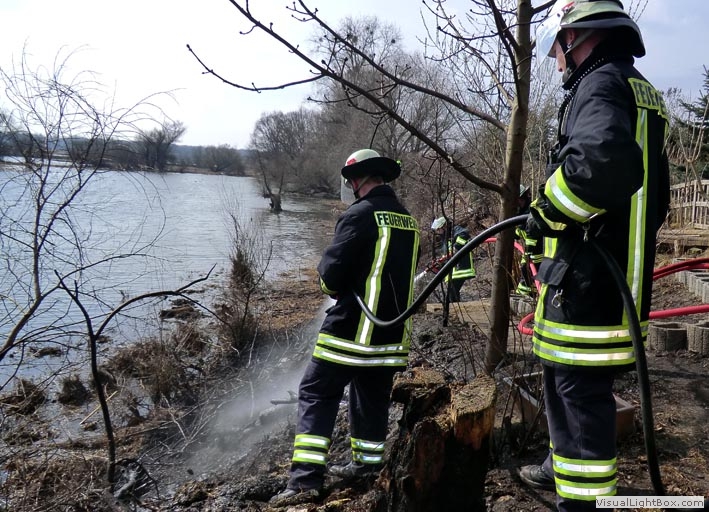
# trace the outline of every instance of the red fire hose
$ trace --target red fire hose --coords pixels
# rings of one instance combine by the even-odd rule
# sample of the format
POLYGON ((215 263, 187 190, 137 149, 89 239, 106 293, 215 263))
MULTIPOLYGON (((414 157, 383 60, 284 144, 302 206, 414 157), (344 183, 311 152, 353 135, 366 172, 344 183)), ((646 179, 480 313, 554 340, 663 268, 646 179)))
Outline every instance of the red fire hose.
MULTIPOLYGON (((653 281, 681 271, 709 269, 709 258, 699 258, 691 259, 657 268, 653 273, 653 281)), ((650 319, 657 319, 694 314, 706 313, 709 312, 709 304, 702 304, 700 305, 688 306, 663 310, 651 311, 649 315, 650 319)), ((528 326, 534 319, 534 312, 532 312, 522 318, 518 324, 517 328, 520 333, 528 335, 533 335, 533 328, 528 326)), ((530 264, 532 274, 536 276, 536 267, 530 264)), ((515 246, 518 250, 523 250, 516 243, 515 246)))

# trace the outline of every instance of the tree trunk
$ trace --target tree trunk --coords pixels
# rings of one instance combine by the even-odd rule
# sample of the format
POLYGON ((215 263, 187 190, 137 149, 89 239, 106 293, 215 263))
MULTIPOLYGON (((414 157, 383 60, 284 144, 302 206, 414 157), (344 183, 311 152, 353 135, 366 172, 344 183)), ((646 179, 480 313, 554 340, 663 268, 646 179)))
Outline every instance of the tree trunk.
POLYGON ((278 213, 282 212, 282 207, 281 198, 280 194, 276 194, 272 193, 270 195, 270 207, 273 212, 278 213))
MULTIPOLYGON (((507 130, 505 173, 502 196, 502 221, 517 214, 517 203, 519 195, 519 187, 523 166, 523 154, 525 147, 529 110, 530 84, 532 52, 530 30, 533 8, 530 0, 518 0, 517 12, 516 37, 517 44, 514 48, 514 61, 516 65, 516 93, 507 130)), ((509 333, 510 306, 509 301, 510 272, 513 252, 513 229, 499 235, 496 245, 493 266, 493 273, 491 307, 491 326, 486 353, 485 370, 491 374, 507 354, 507 340, 509 333)))
POLYGON ((441 373, 428 369, 415 369, 396 379, 392 395, 393 401, 405 404, 399 434, 392 447, 387 465, 381 473, 371 494, 374 502, 371 510, 383 512, 425 512, 441 510, 484 511, 484 485, 490 453, 490 440, 494 423, 496 391, 494 380, 488 376, 479 376, 468 383, 447 383, 441 373))

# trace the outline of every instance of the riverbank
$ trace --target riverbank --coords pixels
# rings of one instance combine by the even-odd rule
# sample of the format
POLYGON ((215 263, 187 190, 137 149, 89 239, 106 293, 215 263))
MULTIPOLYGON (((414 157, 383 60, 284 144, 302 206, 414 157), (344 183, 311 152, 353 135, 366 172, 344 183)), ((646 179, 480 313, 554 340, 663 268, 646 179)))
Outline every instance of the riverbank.
MULTIPOLYGON (((295 507, 271 508, 267 499, 285 486, 292 449, 296 405, 294 397, 303 367, 311 352, 319 316, 327 303, 318 289, 313 262, 302 262, 259 291, 253 303, 260 312, 258 326, 259 342, 240 355, 241 365, 214 365, 198 384, 191 380, 195 367, 206 369, 205 353, 198 350, 180 360, 190 371, 172 382, 174 389, 193 388, 190 402, 175 393, 149 416, 127 395, 118 394, 111 401, 113 414, 122 420, 116 431, 121 472, 117 489, 130 488, 138 501, 109 505, 101 486, 105 464, 105 437, 96 414, 83 423, 91 427, 68 443, 50 443, 38 428, 13 444, 13 465, 2 489, 6 492, 11 487, 35 499, 29 508, 12 508, 18 512, 53 509, 48 506, 36 508, 37 499, 46 504, 52 492, 66 503, 84 504, 91 511, 146 510, 167 512, 220 511, 227 510, 313 512, 367 512, 367 493, 378 484, 375 478, 350 482, 328 477, 322 499, 295 507), (52 448, 52 464, 33 463, 31 456, 39 446, 52 448)), ((663 484, 671 495, 709 495, 709 389, 707 379, 709 359, 683 350, 668 352, 648 351, 663 484)), ((539 422, 531 424, 519 415, 512 391, 502 382, 507 375, 539 371, 539 366, 530 355, 530 339, 511 330, 509 365, 500 369, 492 459, 485 486, 486 511, 537 511, 553 509, 554 493, 529 490, 516 477, 516 467, 541 461, 549 442, 539 422)), ((445 328, 438 313, 422 309, 413 318, 411 365, 438 369, 455 381, 469 381, 481 368, 487 338, 476 326, 453 319, 445 328)), ((633 371, 618 380, 616 392, 633 407, 633 430, 619 444, 619 494, 654 495, 648 473, 640 423, 637 379, 633 371)), ((652 309, 687 306, 697 302, 680 282, 671 280, 657 282, 652 309)), ((144 360, 158 360, 160 369, 173 360, 177 345, 209 346, 213 337, 197 343, 184 333, 163 346, 167 351, 134 353, 127 360, 127 366, 138 370, 144 360)), ((331 450, 332 462, 346 461, 349 456, 347 410, 341 408, 331 450)), ((471 300, 489 293, 489 262, 477 262, 478 277, 463 287, 464 299, 471 300)), ((390 417, 390 432, 396 434, 402 410, 394 405, 390 417)))
MULTIPOLYGON (((275 282, 265 283, 251 299, 256 326, 254 342, 241 354, 232 353, 219 338, 220 322, 191 308, 191 314, 167 321, 162 339, 139 340, 102 361, 116 453, 118 490, 136 476, 136 495, 158 491, 162 497, 194 474, 203 475, 229 469, 276 424, 279 414, 269 401, 275 397, 287 399, 296 386, 312 337, 307 325, 320 314, 327 299, 319 290, 313 262, 301 262, 275 282), (141 486, 153 480, 159 485, 154 489, 141 486)), ((77 376, 63 378, 57 395, 26 382, 2 396, 2 447, 0 457, 6 476, 0 482, 0 511, 3 503, 11 503, 14 511, 54 510, 72 504, 93 511, 114 510, 102 490, 107 459, 105 425, 90 384, 77 376), (81 495, 73 495, 76 488, 81 488, 81 495)))
MULTIPOLYGON (((314 268, 322 246, 331 235, 337 213, 332 203, 291 200, 282 215, 273 215, 253 191, 259 189, 252 179, 203 179, 195 175, 181 177, 171 173, 155 181, 155 187, 139 173, 102 172, 97 191, 110 197, 87 194, 89 201, 100 203, 101 217, 79 218, 75 224, 100 234, 97 220, 107 219, 119 235, 149 230, 148 221, 155 221, 167 239, 156 248, 169 251, 149 260, 161 265, 154 273, 126 266, 119 275, 118 264, 127 265, 127 259, 113 262, 106 278, 96 276, 91 284, 101 286, 103 306, 156 289, 169 289, 173 279, 183 286, 206 267, 211 279, 184 294, 202 304, 183 298, 152 301, 145 316, 137 309, 111 323, 121 330, 126 322, 141 334, 120 339, 111 335, 98 339, 98 370, 108 409, 107 415, 100 409, 89 363, 86 336, 78 331, 71 340, 29 339, 27 351, 6 357, 6 365, 24 369, 29 363, 49 372, 29 376, 16 373, 0 398, 0 511, 6 505, 15 511, 59 510, 74 506, 77 510, 103 511, 107 461, 114 449, 120 489, 138 466, 170 488, 172 479, 162 478, 165 458, 177 460, 192 446, 209 438, 217 422, 230 421, 237 397, 252 397, 278 373, 279 359, 288 367, 302 335, 302 326, 319 313, 323 303, 314 268), (224 230, 218 202, 230 191, 242 225, 236 234, 254 259, 254 290, 236 289, 238 303, 227 302, 222 285, 233 277, 227 269, 233 248, 228 224, 224 230), (123 182, 127 179, 138 189, 151 190, 150 215, 131 225, 143 196, 130 194, 123 182), (135 275, 160 282, 157 286, 137 283, 135 275), (246 325, 245 338, 237 343, 240 325, 246 325), (115 203, 124 207, 119 213, 108 208, 115 203), (110 432, 106 432, 106 416, 110 416, 110 432), (105 298, 114 291, 115 301, 105 298), (148 332, 147 323, 158 327, 148 332)), ((255 402, 242 406, 257 418, 261 411, 255 402)), ((80 208, 78 214, 95 215, 96 208, 80 208)), ((113 230, 103 238, 120 245, 113 230)), ((4 187, 4 199, 11 201, 12 186, 4 187)), ((252 420, 243 416, 244 428, 252 420)))
MULTIPOLYGON (((706 378, 709 367, 709 359, 684 350, 665 352, 649 350, 647 355, 653 392, 655 428, 662 478, 668 494, 709 496, 709 383, 706 378)), ((271 431, 235 463, 186 481, 178 487, 170 503, 161 505, 160 510, 224 510, 328 512, 368 512, 368 492, 379 484, 375 478, 353 481, 328 478, 323 497, 311 503, 273 508, 268 505, 267 498, 284 487, 292 450, 293 424, 288 422, 279 430, 271 431)), ((497 512, 510 511, 545 511, 554 509, 554 493, 529 489, 517 477, 516 470, 520 465, 540 463, 548 448, 548 439, 539 422, 532 424, 521 416, 510 388, 503 383, 503 378, 514 372, 530 373, 541 369, 530 355, 530 340, 512 332, 511 365, 501 369, 498 376, 498 395, 492 459, 485 485, 485 510, 497 512)), ((438 368, 455 380, 469 380, 484 357, 485 336, 473 326, 452 322, 444 329, 439 315, 422 310, 413 317, 413 344, 411 365, 438 368)), ((619 495, 655 495, 648 472, 640 418, 638 386, 636 372, 630 372, 617 380, 616 393, 632 406, 631 430, 619 441, 619 495)), ((680 283, 669 280, 657 282, 654 309, 674 308, 693 304, 697 302, 680 283)), ((331 449, 332 462, 346 461, 350 455, 346 407, 340 411, 331 449)), ((401 410, 395 406, 391 410, 390 425, 392 436, 397 431, 401 410)), ((485 269, 479 265, 479 278, 485 279, 485 269)), ((290 414, 294 417, 295 407, 290 405, 290 414)), ((685 322, 698 320, 685 317, 685 322)))

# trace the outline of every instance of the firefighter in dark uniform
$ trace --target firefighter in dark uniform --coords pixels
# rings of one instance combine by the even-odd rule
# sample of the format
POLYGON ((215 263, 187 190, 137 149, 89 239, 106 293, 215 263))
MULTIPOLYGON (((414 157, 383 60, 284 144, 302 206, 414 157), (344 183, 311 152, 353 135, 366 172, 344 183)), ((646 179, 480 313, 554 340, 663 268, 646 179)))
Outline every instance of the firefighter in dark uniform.
POLYGON ((388 414, 394 374, 406 368, 410 343, 411 319, 396 327, 380 328, 368 320, 356 301, 354 293, 360 296, 377 317, 387 320, 395 318, 411 304, 413 297, 413 280, 419 252, 419 229, 416 221, 398 200, 392 188, 386 184, 400 176, 399 163, 370 149, 364 149, 351 154, 341 171, 342 177, 351 188, 356 199, 337 221, 333 240, 322 256, 318 269, 322 291, 337 301, 326 312, 311 359, 303 375, 299 389, 298 417, 290 475, 286 489, 272 498, 271 503, 319 496, 326 471, 337 476, 348 477, 369 474, 381 470, 388 424, 388 414), (332 434, 341 399, 349 384, 349 415, 352 461, 345 465, 327 466, 332 434))
MULTIPOLYGON (((449 224, 445 217, 438 217, 432 223, 431 228, 434 233, 442 238, 441 252, 447 259, 451 257, 463 247, 470 239, 469 231, 465 227, 458 225, 453 226, 448 232, 449 224)), ((461 298, 460 291, 466 280, 476 277, 472 250, 466 257, 461 259, 458 263, 445 278, 445 282, 448 283, 446 295, 446 299, 448 303, 455 303, 460 302, 461 298)))
POLYGON ((537 29, 536 46, 540 57, 555 56, 566 94, 559 111, 558 144, 551 153, 544 186, 532 206, 528 231, 544 238, 543 258, 536 277, 542 285, 535 315, 533 351, 541 360, 544 372, 544 393, 550 438, 550 454, 541 466, 526 466, 520 469, 520 478, 530 486, 555 489, 559 511, 595 510, 595 497, 615 495, 617 491, 616 407, 612 389, 616 372, 633 368, 635 358, 628 321, 619 291, 604 260, 589 242, 593 241, 607 250, 623 272, 633 296, 644 339, 647 335, 657 231, 665 220, 669 205, 669 174, 665 143, 669 119, 661 94, 634 68, 634 58, 646 54, 639 27, 624 11, 620 1, 558 0, 547 18, 537 29))

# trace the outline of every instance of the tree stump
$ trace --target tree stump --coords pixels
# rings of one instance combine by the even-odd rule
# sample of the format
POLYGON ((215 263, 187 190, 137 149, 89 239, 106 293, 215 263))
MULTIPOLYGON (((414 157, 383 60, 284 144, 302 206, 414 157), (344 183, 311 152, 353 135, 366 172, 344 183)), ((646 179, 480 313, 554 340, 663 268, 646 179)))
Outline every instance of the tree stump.
POLYGON ((687 325, 676 322, 656 322, 650 324, 648 336, 648 343, 651 348, 658 351, 673 351, 685 348, 687 347, 687 325))
POLYGON ((709 321, 702 321, 695 324, 689 325, 687 334, 688 336, 688 350, 695 352, 703 356, 709 356, 709 321))
POLYGON ((415 369, 401 375, 395 382, 391 399, 404 405, 399 434, 392 447, 390 457, 375 486, 373 510, 384 512, 427 512, 447 510, 484 511, 484 485, 490 454, 490 440, 494 424, 496 389, 494 380, 488 376, 479 376, 468 383, 447 383, 441 373, 428 369, 415 369))

